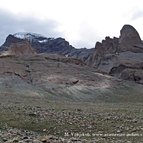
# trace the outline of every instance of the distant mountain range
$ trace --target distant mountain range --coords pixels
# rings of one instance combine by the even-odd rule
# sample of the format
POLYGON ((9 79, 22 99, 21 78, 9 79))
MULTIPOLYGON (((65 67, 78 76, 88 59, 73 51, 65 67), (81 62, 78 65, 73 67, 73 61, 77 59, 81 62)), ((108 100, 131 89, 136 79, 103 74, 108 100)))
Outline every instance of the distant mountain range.
POLYGON ((111 38, 107 36, 101 43, 97 41, 95 48, 91 49, 81 48, 82 49, 77 49, 71 45, 63 38, 48 38, 39 34, 31 33, 16 33, 12 35, 11 34, 7 37, 5 42, 4 43, 0 48, 1 53, 11 53, 20 55, 24 54, 33 53, 43 53, 58 54, 67 57, 75 58, 81 60, 89 66, 90 66, 94 67, 97 71, 101 73, 106 74, 120 78, 125 80, 129 80, 134 81, 138 83, 143 84, 143 43, 138 33, 134 27, 130 25, 124 25, 121 30, 120 32, 120 36, 118 37, 111 38), (19 47, 23 47, 22 50, 26 49, 26 51, 25 52, 19 49, 22 49, 19 47), (17 48, 20 53, 16 52, 17 48), (29 47, 27 48, 23 48, 25 47, 29 47), (24 45, 26 46, 21 46, 24 45))
POLYGON ((88 49, 84 48, 80 49, 77 49, 70 45, 68 41, 67 41, 63 38, 48 38, 39 34, 31 33, 27 33, 19 32, 21 33, 16 33, 12 35, 11 34, 7 37, 5 42, 4 43, 0 48, 0 51, 7 51, 11 44, 16 43, 18 43, 24 41, 25 39, 29 41, 30 45, 35 49, 37 53, 50 53, 63 55, 67 56, 84 60, 86 60, 89 56, 94 50, 95 49, 88 49))

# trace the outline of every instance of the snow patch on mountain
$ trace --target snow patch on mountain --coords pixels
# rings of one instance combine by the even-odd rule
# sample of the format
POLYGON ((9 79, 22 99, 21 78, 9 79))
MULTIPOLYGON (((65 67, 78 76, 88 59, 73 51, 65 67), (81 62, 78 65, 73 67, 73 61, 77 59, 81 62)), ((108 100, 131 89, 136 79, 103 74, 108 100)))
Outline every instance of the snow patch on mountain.
POLYGON ((45 40, 40 40, 37 42, 41 43, 45 43, 49 40, 47 39, 43 39, 45 40))
POLYGON ((25 39, 29 39, 27 40, 32 41, 34 39, 43 38, 44 39, 48 39, 42 35, 35 33, 28 33, 24 32, 20 32, 18 33, 13 34, 16 38, 25 39))

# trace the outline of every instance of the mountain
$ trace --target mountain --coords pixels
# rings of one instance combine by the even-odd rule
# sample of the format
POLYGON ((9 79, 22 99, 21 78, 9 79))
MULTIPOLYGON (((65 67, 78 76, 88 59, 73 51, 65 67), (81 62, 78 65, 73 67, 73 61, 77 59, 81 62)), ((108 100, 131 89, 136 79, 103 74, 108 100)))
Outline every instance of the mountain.
POLYGON ((68 41, 67 41, 63 38, 48 38, 39 34, 31 33, 16 33, 12 35, 11 34, 7 36, 5 43, 0 47, 0 51, 7 51, 10 46, 14 43, 18 43, 25 40, 25 39, 28 40, 32 48, 33 47, 37 53, 50 53, 63 55, 71 57, 76 58, 83 60, 87 59, 94 49, 87 49, 85 48, 81 49, 77 49, 70 45, 68 41))
POLYGON ((29 52, 24 51, 25 48, 21 48, 21 53, 38 53, 36 54, 45 53, 63 55, 63 56, 81 60, 89 66, 94 67, 97 71, 98 72, 119 78, 119 79, 130 80, 140 84, 143 84, 143 70, 142 72, 143 66, 143 43, 138 32, 137 31, 133 26, 129 25, 124 25, 120 31, 120 36, 111 38, 108 36, 101 42, 97 42, 95 46, 95 48, 91 49, 81 48, 83 49, 77 49, 69 44, 70 43, 63 38, 48 38, 39 34, 31 33, 16 33, 7 37, 5 43, 0 47, 0 51, 3 53, 7 53, 10 51, 15 51, 15 54, 19 55, 20 53, 19 51, 17 54, 15 49, 10 47, 23 47, 17 44, 20 43, 24 42, 26 39, 28 43, 30 44, 25 47, 29 47, 27 51, 29 52))
POLYGON ((131 80, 141 84, 143 84, 143 44, 140 37, 138 33, 134 27, 130 25, 124 25, 121 30, 119 38, 113 37, 115 38, 106 37, 101 43, 97 41, 93 54, 90 55, 86 62, 90 65, 96 68, 98 72, 104 73, 110 75, 115 76, 122 79, 127 80, 131 80))

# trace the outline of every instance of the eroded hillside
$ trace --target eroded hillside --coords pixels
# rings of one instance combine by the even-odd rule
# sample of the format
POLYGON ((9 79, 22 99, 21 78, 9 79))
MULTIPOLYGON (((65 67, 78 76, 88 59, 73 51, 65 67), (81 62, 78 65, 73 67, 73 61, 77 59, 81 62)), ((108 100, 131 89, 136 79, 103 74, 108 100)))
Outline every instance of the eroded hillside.
POLYGON ((0 88, 0 94, 10 94, 28 96, 39 97, 43 97, 48 99, 72 101, 93 101, 91 102, 105 101, 109 102, 118 101, 118 102, 127 100, 132 101, 142 101, 142 85, 135 84, 135 83, 117 79, 110 76, 97 73, 95 69, 86 65, 82 61, 72 58, 68 58, 64 56, 60 56, 55 54, 36 54, 29 56, 19 56, 9 55, 0 57, 0 88))

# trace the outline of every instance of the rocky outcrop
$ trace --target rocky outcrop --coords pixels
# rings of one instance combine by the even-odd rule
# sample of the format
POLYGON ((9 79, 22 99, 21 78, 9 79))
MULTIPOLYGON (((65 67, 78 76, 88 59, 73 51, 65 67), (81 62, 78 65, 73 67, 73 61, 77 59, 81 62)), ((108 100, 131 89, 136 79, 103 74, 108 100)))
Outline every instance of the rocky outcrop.
POLYGON ((26 40, 22 41, 23 42, 19 41, 21 42, 18 41, 17 43, 12 43, 7 50, 8 51, 3 51, 1 54, 1 56, 6 55, 7 57, 7 55, 22 56, 26 56, 36 54, 36 51, 31 47, 30 43, 26 40))
POLYGON ((124 25, 120 32, 120 34, 119 38, 113 38, 106 37, 101 43, 97 41, 94 52, 86 61, 88 64, 96 68, 97 70, 98 71, 104 73, 121 78, 126 80, 130 80, 134 81, 138 83, 143 83, 143 44, 139 35, 135 28, 130 25, 124 25))
POLYGON ((94 51, 89 57, 86 61, 87 64, 93 66, 97 68, 99 66, 106 55, 115 54, 118 52, 118 45, 119 39, 115 37, 113 39, 109 37, 106 37, 104 41, 103 39, 101 43, 99 42, 96 43, 94 51))
POLYGON ((136 53, 140 52, 143 52, 143 48, 142 44, 141 39, 138 33, 134 27, 130 25, 124 25, 120 32, 119 45, 119 51, 122 52, 127 51, 138 52, 136 53))

